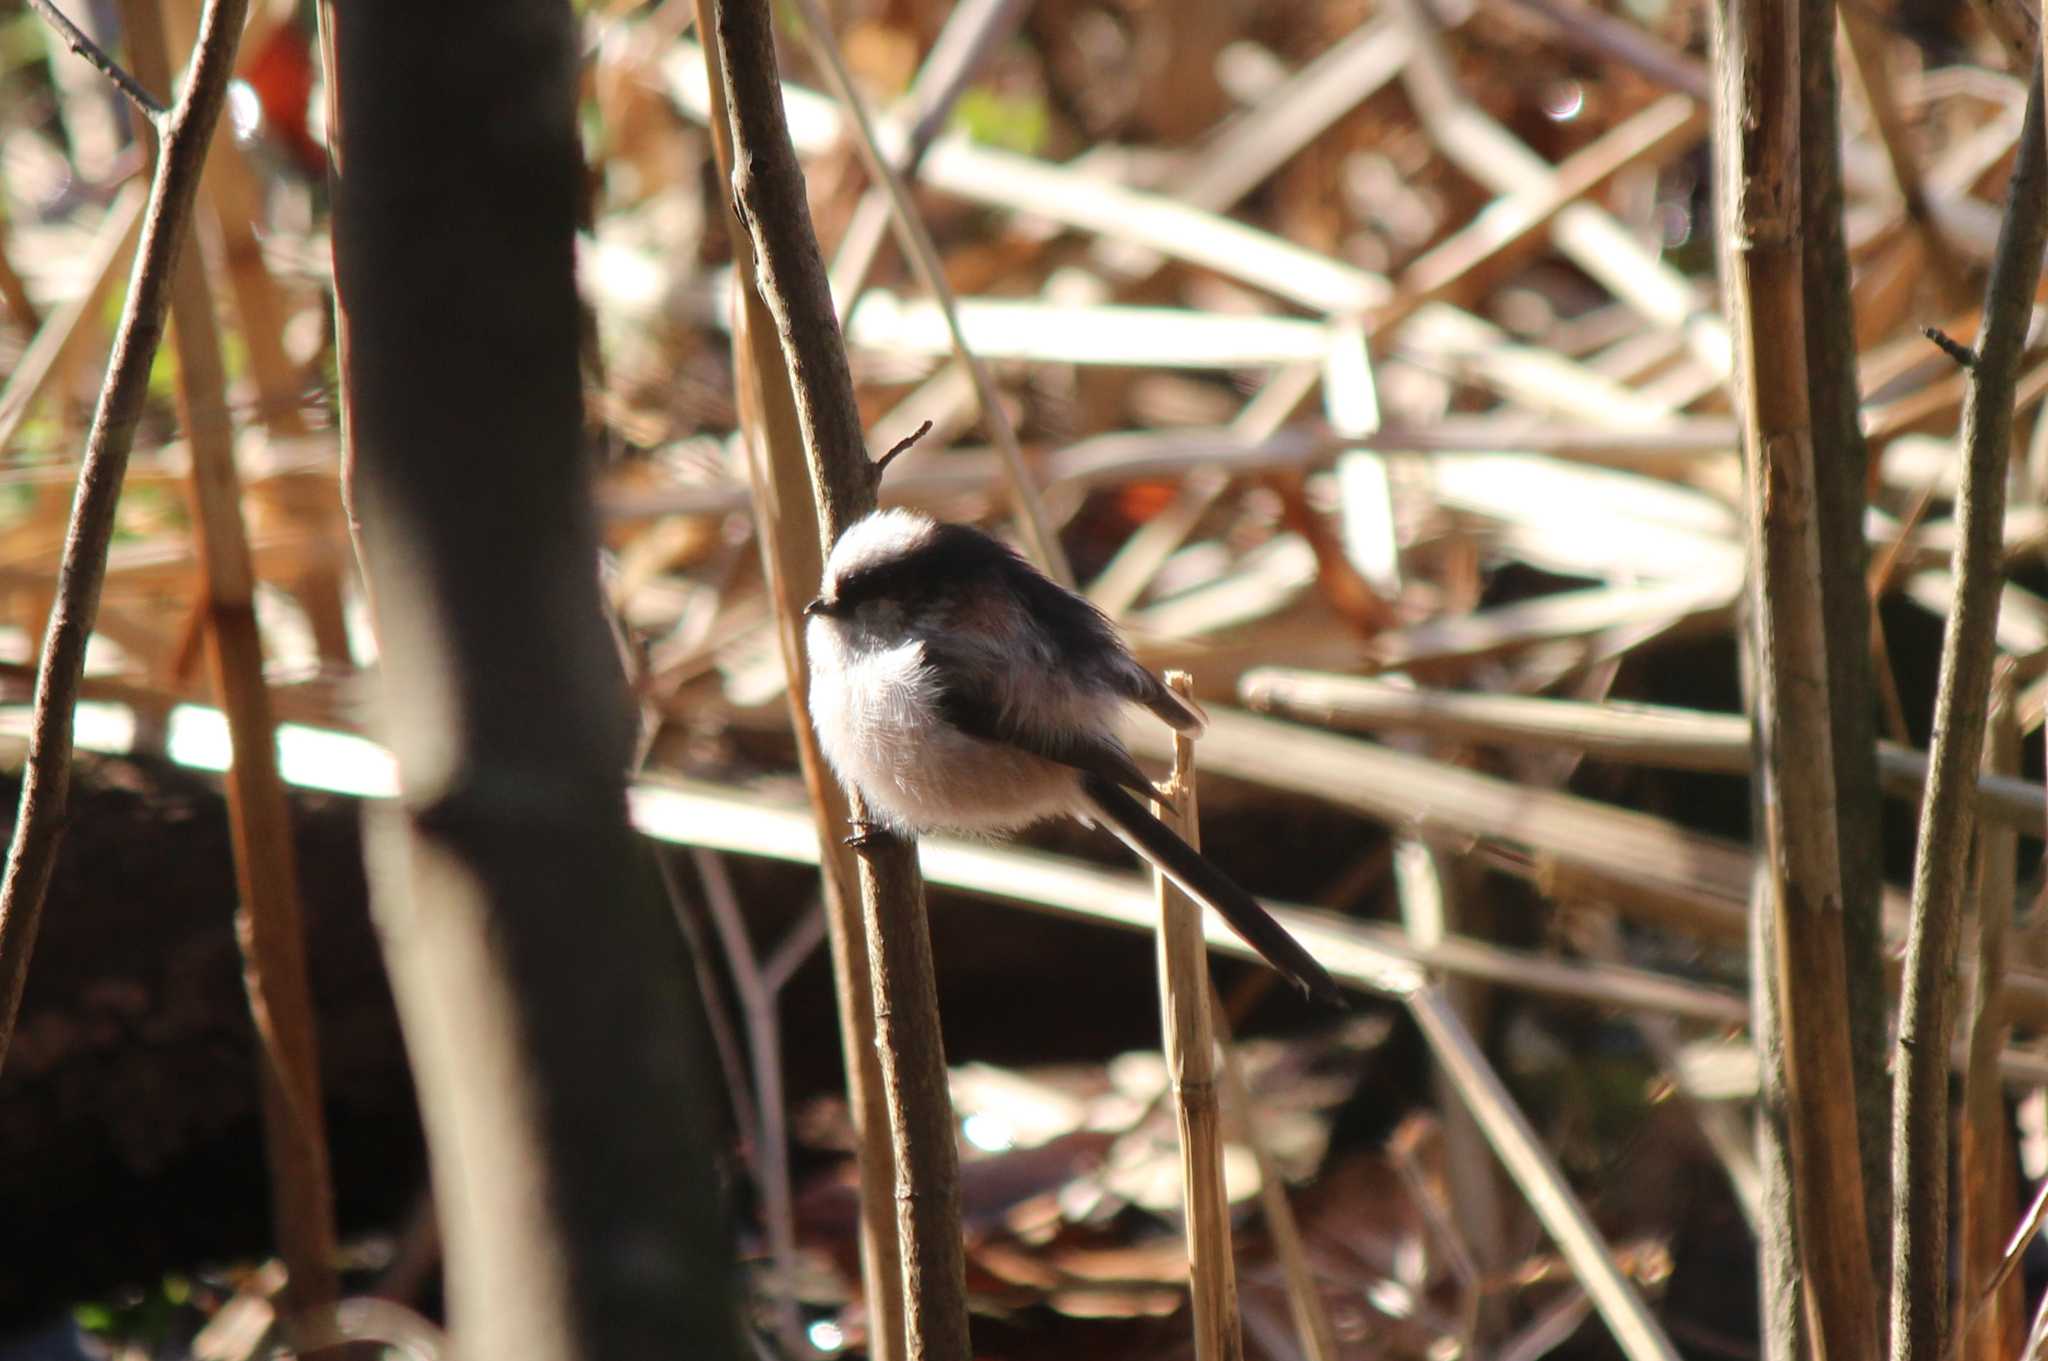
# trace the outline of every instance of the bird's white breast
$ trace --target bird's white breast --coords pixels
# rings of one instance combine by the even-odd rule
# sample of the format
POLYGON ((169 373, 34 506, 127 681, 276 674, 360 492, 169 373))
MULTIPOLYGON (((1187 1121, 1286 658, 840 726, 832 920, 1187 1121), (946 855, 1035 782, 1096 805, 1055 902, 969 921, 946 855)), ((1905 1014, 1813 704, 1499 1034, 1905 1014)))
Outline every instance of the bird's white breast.
POLYGON ((1007 832, 1076 807, 1079 777, 1073 770, 1035 756, 969 736, 952 727, 941 713, 939 687, 920 640, 881 641, 842 621, 821 617, 810 620, 805 634, 811 665, 810 713, 825 754, 842 779, 861 790, 876 817, 899 829, 920 832, 945 829, 982 833, 1007 832))

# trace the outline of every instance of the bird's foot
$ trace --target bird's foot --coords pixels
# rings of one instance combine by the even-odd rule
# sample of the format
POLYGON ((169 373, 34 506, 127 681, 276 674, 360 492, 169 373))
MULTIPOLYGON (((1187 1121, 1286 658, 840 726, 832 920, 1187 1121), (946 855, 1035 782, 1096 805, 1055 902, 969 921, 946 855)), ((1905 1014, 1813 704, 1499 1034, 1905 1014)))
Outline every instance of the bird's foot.
POLYGON ((893 839, 893 833, 886 827, 875 823, 860 821, 852 824, 852 833, 844 839, 843 844, 857 852, 863 852, 881 847, 893 839))

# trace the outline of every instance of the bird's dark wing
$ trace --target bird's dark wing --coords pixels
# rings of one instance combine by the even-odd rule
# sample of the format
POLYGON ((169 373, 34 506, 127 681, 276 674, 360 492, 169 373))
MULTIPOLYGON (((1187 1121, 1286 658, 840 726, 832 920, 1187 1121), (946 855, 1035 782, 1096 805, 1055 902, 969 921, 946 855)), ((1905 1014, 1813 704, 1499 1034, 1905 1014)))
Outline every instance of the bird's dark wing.
POLYGON ((1318 1002, 1340 1008, 1346 1006, 1343 993, 1329 973, 1257 900, 1123 791, 1098 778, 1084 779, 1084 791, 1102 822, 1184 891, 1217 912, 1247 944, 1277 971, 1318 1002))
MULTIPOLYGON (((1026 728, 1008 719, 989 694, 950 684, 941 687, 937 705, 946 721, 972 737, 1018 749, 1155 799, 1158 794, 1124 748, 1116 741, 1078 731, 1059 733, 1026 728)), ((941 660, 934 670, 941 678, 974 673, 970 670, 947 665, 941 660)), ((943 649, 943 643, 926 642, 928 652, 943 649)))

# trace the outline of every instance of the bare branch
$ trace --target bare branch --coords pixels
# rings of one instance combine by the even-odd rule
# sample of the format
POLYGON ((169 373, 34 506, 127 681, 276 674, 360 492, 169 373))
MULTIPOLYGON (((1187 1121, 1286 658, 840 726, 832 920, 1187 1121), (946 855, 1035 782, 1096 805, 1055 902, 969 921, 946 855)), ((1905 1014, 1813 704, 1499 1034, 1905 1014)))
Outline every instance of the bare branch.
POLYGON ((154 124, 161 126, 169 111, 144 86, 49 0, 28 0, 29 5, 55 30, 70 50, 100 71, 154 124))
POLYGON ((173 114, 164 116, 161 152, 153 180, 138 257, 80 469, 79 482, 42 649, 21 797, 0 894, 0 1064, 4 1064, 63 827, 73 751, 73 718, 86 650, 98 611, 117 503, 156 352, 163 335, 176 259, 187 233, 212 131, 220 113, 248 0, 215 0, 208 8, 181 98, 173 114))

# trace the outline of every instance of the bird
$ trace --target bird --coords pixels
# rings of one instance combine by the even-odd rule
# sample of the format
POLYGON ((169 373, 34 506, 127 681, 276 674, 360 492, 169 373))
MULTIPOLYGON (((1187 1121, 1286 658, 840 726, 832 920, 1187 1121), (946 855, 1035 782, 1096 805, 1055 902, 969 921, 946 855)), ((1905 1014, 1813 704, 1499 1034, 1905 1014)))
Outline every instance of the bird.
POLYGON ((1326 969, 1246 891, 1133 797, 1159 798, 1116 733, 1125 705, 1139 705, 1180 733, 1199 734, 1207 717, 1137 661, 1111 621, 1089 601, 1048 578, 1003 541, 973 526, 940 522, 918 511, 895 508, 875 511, 845 528, 826 557, 819 595, 804 608, 810 671, 809 712, 822 749, 840 780, 863 795, 874 825, 856 829, 855 845, 878 831, 1002 836, 1062 814, 1109 829, 1184 891, 1219 914, 1266 962, 1314 1000, 1341 1008, 1344 994, 1326 969))

